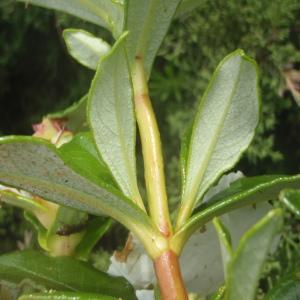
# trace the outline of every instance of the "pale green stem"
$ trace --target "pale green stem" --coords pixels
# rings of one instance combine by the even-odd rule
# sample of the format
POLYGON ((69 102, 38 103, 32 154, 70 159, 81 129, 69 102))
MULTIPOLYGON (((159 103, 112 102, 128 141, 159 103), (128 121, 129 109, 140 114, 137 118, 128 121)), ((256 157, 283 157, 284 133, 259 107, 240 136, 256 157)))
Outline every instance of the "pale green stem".
POLYGON ((172 226, 170 220, 167 198, 164 171, 163 160, 161 148, 161 144, 159 131, 149 96, 148 88, 142 60, 139 56, 135 60, 132 77, 133 79, 134 95, 136 115, 141 139, 144 163, 146 187, 147 191, 150 213, 152 219, 162 234, 167 237, 172 234, 172 226))

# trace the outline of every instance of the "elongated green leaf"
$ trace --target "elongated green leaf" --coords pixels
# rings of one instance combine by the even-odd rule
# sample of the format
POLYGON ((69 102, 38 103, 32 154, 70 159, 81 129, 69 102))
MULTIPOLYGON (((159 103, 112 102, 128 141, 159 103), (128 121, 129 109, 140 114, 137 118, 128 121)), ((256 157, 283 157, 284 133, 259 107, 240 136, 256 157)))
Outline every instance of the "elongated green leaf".
POLYGON ((108 296, 101 295, 97 294, 87 293, 75 292, 77 293, 71 292, 47 292, 45 293, 39 293, 24 295, 17 299, 20 300, 119 300, 122 298, 119 298, 108 296))
POLYGON ((255 299, 255 295, 261 271, 269 249, 275 236, 279 233, 283 225, 283 217, 281 209, 275 209, 270 212, 244 235, 229 265, 227 277, 225 300, 251 300, 255 299))
POLYGON ((195 202, 201 199, 208 188, 227 170, 233 167, 240 157, 242 153, 248 146, 254 136, 254 132, 258 122, 259 106, 257 71, 255 62, 247 57, 242 50, 237 50, 226 57, 218 66, 200 103, 194 122, 187 155, 182 165, 186 168, 186 180, 183 189, 183 210, 190 214, 195 202))
POLYGON ((74 134, 80 131, 86 131, 87 129, 86 112, 87 100, 87 96, 83 96, 80 100, 64 110, 59 112, 54 113, 47 115, 47 118, 54 119, 64 119, 66 122, 67 129, 71 130, 74 134))
POLYGON ((219 288, 209 299, 210 300, 222 300, 224 298, 225 290, 225 286, 223 286, 219 288))
POLYGON ((98 149, 102 157, 110 169, 123 192, 127 196, 135 201, 139 198, 139 193, 137 185, 135 152, 136 128, 133 104, 133 96, 130 76, 125 54, 124 45, 125 34, 116 43, 108 56, 99 65, 96 75, 93 81, 89 96, 88 114, 89 120, 98 149))
POLYGON ((67 29, 63 31, 63 36, 67 46, 70 55, 83 65, 91 69, 96 70, 99 59, 108 53, 110 49, 110 45, 103 40, 94 36, 94 35, 86 31, 77 29, 67 29))
POLYGON ((300 299, 300 270, 299 266, 289 274, 280 279, 278 283, 274 286, 272 288, 269 292, 264 299, 265 300, 293 300, 300 299))
POLYGON ((33 193, 47 200, 52 201, 65 206, 70 206, 90 213, 96 215, 106 214, 111 216, 116 219, 138 235, 142 241, 153 238, 154 230, 152 225, 147 215, 133 203, 118 191, 105 183, 100 186, 100 180, 98 185, 84 177, 85 173, 81 174, 81 168, 74 169, 65 162, 59 151, 51 144, 43 140, 26 137, 9 137, 0 140, 0 182, 6 185, 14 186, 33 193))
POLYGON ((89 259, 88 258, 90 253, 96 244, 107 231, 111 228, 112 224, 112 219, 106 218, 97 217, 89 222, 86 228, 86 232, 82 240, 78 246, 76 248, 76 257, 85 260, 89 259))
POLYGON ((299 217, 300 217, 300 190, 299 190, 285 189, 287 190, 283 190, 280 194, 280 199, 281 201, 288 209, 299 217))
POLYGON ((194 214, 182 228, 175 235, 174 239, 179 240, 183 243, 193 232, 204 225, 215 217, 236 209, 242 207, 254 204, 263 201, 276 200, 281 190, 285 188, 300 188, 300 175, 291 176, 269 175, 267 176, 247 177, 234 181, 229 188, 210 199, 208 203, 204 203, 197 208, 194 214))
POLYGON ((121 32, 123 24, 124 10, 122 3, 120 1, 104 0, 40 0, 17 0, 19 1, 40 6, 47 8, 61 11, 75 16, 93 23, 104 27, 112 31, 115 36, 118 36, 121 32))
POLYGON ((29 279, 50 289, 54 289, 58 291, 76 291, 105 294, 120 297, 125 297, 129 299, 136 299, 132 286, 123 278, 113 277, 95 269, 86 263, 77 260, 69 257, 53 258, 32 250, 28 250, 20 252, 15 252, 0 256, 0 278, 7 281, 18 283, 25 279, 29 279))
POLYGON ((138 57, 144 61, 144 65, 147 76, 149 77, 154 59, 159 48, 166 34, 177 7, 181 0, 128 0, 127 2, 126 23, 125 28, 130 32, 126 44, 130 65, 132 65, 136 57, 138 57))
POLYGON ((232 257, 232 251, 231 238, 230 234, 228 230, 218 217, 213 218, 213 223, 218 236, 221 250, 222 258, 224 272, 226 275, 227 270, 227 266, 230 261, 232 257))
POLYGON ((97 151, 94 141, 90 132, 86 132, 77 134, 70 142, 63 145, 57 150, 64 161, 76 171, 85 177, 94 182, 101 185, 104 181, 108 185, 115 187, 117 186, 108 168, 97 151))

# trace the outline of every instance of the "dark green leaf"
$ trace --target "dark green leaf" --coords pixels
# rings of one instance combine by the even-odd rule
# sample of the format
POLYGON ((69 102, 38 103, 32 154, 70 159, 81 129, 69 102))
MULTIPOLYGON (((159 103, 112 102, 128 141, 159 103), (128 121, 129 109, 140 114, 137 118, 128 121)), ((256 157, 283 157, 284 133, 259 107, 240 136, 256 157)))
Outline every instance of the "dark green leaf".
POLYGON ((255 296, 261 271, 269 249, 275 236, 279 233, 283 225, 283 215, 281 209, 275 209, 270 212, 260 221, 248 231, 246 233, 242 238, 237 250, 234 255, 228 267, 228 271, 226 283, 226 289, 225 300, 251 300, 255 299, 255 296))
POLYGON ((114 277, 108 275, 95 269, 86 263, 77 260, 69 257, 65 257, 53 258, 35 251, 27 250, 28 251, 16 252, 0 256, 0 278, 11 282, 18 283, 25 279, 29 279, 35 282, 43 285, 50 289, 54 289, 60 291, 76 291, 105 294, 120 297, 126 297, 126 299, 136 299, 133 287, 124 278, 114 277))
POLYGON ((127 51, 130 65, 132 65, 136 57, 138 57, 143 60, 146 73, 148 78, 150 76, 152 65, 158 50, 166 34, 177 7, 181 0, 128 0, 126 9, 126 23, 125 27, 130 33, 126 42, 127 51))
POLYGON ((110 49, 110 45, 103 40, 94 36, 94 35, 86 31, 78 29, 65 29, 63 32, 63 36, 67 46, 70 55, 83 65, 91 69, 96 70, 98 62, 102 57, 108 53, 110 49))
MULTIPOLYGON (((30 192, 41 197, 46 200, 52 201, 64 206, 69 206, 96 215, 106 214, 116 219, 138 235, 141 241, 151 241, 158 233, 153 227, 149 217, 138 207, 118 191, 105 183, 97 184, 88 180, 85 176, 86 173, 81 174, 80 168, 73 169, 73 165, 69 166, 61 155, 61 152, 48 142, 40 139, 25 137, 9 137, 0 139, 0 181, 5 185, 13 186, 30 192)), ((154 244, 148 249, 150 254, 155 249, 154 244)))
POLYGON ((197 8, 201 5, 203 4, 203 2, 198 0, 182 0, 176 12, 176 16, 174 17, 179 17, 186 14, 191 13, 197 8))

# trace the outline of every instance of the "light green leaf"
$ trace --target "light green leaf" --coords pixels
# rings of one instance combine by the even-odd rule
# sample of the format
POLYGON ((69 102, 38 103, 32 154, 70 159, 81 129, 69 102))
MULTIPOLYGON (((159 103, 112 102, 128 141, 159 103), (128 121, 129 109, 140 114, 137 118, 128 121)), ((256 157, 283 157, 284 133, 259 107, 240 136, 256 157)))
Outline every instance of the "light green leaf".
MULTIPOLYGON (((100 179, 97 184, 87 179, 81 168, 72 166, 65 162, 63 157, 58 149, 46 141, 34 138, 24 137, 9 137, 0 139, 0 180, 3 184, 16 187, 30 192, 43 198, 43 199, 55 202, 61 205, 68 206, 96 215, 106 214, 114 218, 138 235, 141 241, 151 240, 157 233, 147 215, 133 203, 118 191, 106 183, 100 184, 100 179)), ((155 247, 153 247, 148 251, 152 254, 155 247)))
POLYGON ((96 70, 99 59, 108 53, 111 47, 108 43, 101 39, 96 37, 92 34, 86 31, 78 29, 65 29, 63 32, 63 36, 67 46, 70 55, 75 59, 81 64, 91 69, 96 70))
POLYGON ((75 16, 85 20, 104 27, 110 30, 116 37, 121 34, 123 25, 124 11, 123 4, 119 2, 121 1, 103 0, 41 0, 17 0, 19 1, 44 7, 46 8, 58 10, 75 16))
POLYGON ((202 98, 193 123, 193 127, 187 154, 181 166, 186 167, 186 179, 183 189, 182 204, 182 208, 179 214, 179 222, 178 227, 182 225, 191 212, 196 202, 200 200, 209 187, 225 172, 233 167, 237 162, 242 154, 248 147, 254 135, 254 132, 258 122, 259 112, 259 105, 257 69, 255 62, 245 55, 242 50, 237 50, 224 58, 215 71, 207 89, 202 98))
POLYGON ((66 122, 67 129, 71 130, 74 133, 87 130, 86 112, 87 100, 87 96, 84 96, 77 102, 73 104, 69 107, 62 111, 50 114, 47 115, 47 118, 54 119, 64 119, 66 122))
POLYGON ((293 271, 282 278, 280 278, 276 285, 272 287, 264 299, 265 300, 295 300, 300 298, 300 268, 298 265, 293 271))
POLYGON ((152 65, 158 50, 166 34, 176 10, 177 7, 181 0, 127 0, 126 17, 125 29, 130 32, 126 42, 127 51, 130 65, 132 65, 136 57, 138 57, 143 60, 146 73, 148 78, 150 76, 152 65))
POLYGON ((232 257, 233 252, 232 251, 231 238, 230 234, 228 230, 219 218, 215 217, 212 222, 218 235, 221 251, 223 265, 224 273, 225 275, 227 271, 228 262, 229 263, 232 257))
POLYGON ((242 207, 252 205, 259 202, 273 200, 277 199, 281 190, 285 188, 300 188, 300 175, 291 176, 267 175, 268 176, 247 177, 234 181, 229 188, 211 198, 208 203, 204 203, 197 208, 192 216, 181 229, 178 230, 173 239, 179 241, 179 248, 181 248, 190 235, 198 229, 203 227, 204 225, 215 217, 236 209, 242 207))
POLYGON ((76 253, 76 257, 83 260, 87 260, 91 251, 104 234, 111 228, 112 224, 112 219, 108 218, 104 218, 98 217, 89 221, 89 222, 86 228, 86 232, 82 240, 76 248, 75 253, 76 253))
POLYGON ((300 190, 285 189, 280 193, 280 197, 279 197, 282 203, 293 213, 300 217, 300 190))
POLYGON ((116 43, 110 53, 99 65, 90 90, 88 109, 88 116, 91 128, 99 151, 102 157, 110 169, 114 177, 125 195, 137 203, 141 202, 137 185, 136 170, 135 145, 136 139, 136 123, 134 114, 132 86, 124 48, 124 43, 125 33, 116 43))
POLYGON ((44 293, 39 293, 24 295, 17 299, 20 300, 119 300, 122 298, 119 298, 108 296, 101 295, 97 294, 87 293, 75 292, 77 293, 71 292, 46 292, 44 293))
POLYGON ((247 232, 242 238, 237 250, 234 255, 228 267, 228 271, 226 283, 226 289, 225 300, 251 300, 255 299, 255 296, 261 271, 269 249, 275 236, 279 233, 283 225, 283 215, 281 209, 275 209, 270 212, 260 221, 247 232))
POLYGON ((70 257, 65 257, 53 258, 35 251, 29 250, 19 252, 15 252, 8 254, 0 255, 0 278, 9 282, 18 283, 25 279, 29 279, 50 289, 54 289, 58 291, 76 291, 105 294, 120 297, 126 297, 126 299, 136 299, 134 290, 130 284, 123 278, 110 276, 102 272, 95 269, 86 263, 82 262, 70 257))

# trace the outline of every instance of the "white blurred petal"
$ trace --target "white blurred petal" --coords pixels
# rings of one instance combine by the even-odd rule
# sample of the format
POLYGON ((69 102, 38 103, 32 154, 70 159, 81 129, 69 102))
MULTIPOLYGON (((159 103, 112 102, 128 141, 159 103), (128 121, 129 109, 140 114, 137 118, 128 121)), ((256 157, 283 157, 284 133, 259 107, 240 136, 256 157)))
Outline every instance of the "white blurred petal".
POLYGON ((136 297, 137 295, 138 300, 154 300, 154 291, 152 290, 137 290, 136 293, 136 297))

